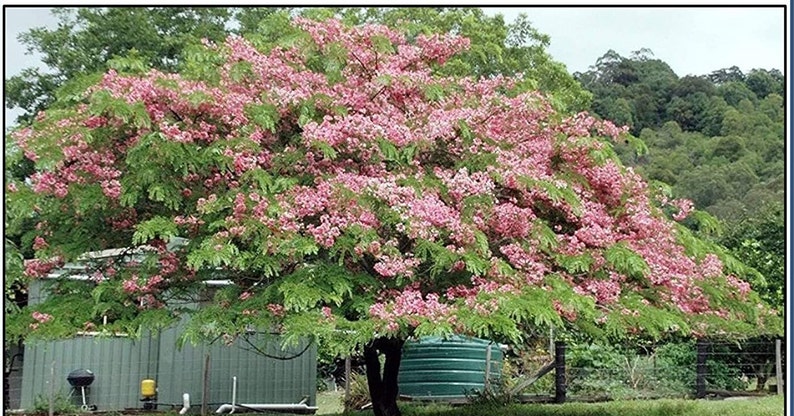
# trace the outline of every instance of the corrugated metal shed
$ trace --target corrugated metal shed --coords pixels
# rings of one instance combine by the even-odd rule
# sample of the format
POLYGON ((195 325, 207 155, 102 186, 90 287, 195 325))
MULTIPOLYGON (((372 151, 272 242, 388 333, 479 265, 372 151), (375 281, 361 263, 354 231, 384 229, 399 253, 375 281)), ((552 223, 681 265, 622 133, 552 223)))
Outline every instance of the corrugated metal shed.
POLYGON ((163 402, 181 403, 182 393, 189 393, 196 403, 202 395, 203 369, 206 355, 210 355, 209 403, 230 403, 232 394, 232 378, 237 376, 237 403, 296 403, 305 397, 309 398, 307 404, 314 405, 316 397, 316 371, 317 357, 316 346, 304 344, 283 351, 277 339, 270 337, 263 351, 269 355, 283 359, 265 357, 252 350, 241 340, 229 346, 219 343, 198 346, 186 345, 179 351, 174 346, 179 335, 179 329, 170 329, 163 332, 160 341, 160 354, 158 376, 158 399, 163 402))

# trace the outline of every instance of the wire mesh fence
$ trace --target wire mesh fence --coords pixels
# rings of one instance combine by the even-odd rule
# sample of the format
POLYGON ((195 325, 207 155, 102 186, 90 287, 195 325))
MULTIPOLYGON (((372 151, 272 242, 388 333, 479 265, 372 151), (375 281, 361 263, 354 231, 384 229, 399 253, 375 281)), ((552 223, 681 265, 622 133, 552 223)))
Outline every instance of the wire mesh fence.
MULTIPOLYGON (((689 398, 711 396, 732 396, 781 393, 785 378, 785 341, 767 337, 741 341, 684 341, 659 344, 623 344, 571 343, 565 350, 565 383, 563 387, 569 401, 590 401, 624 399, 689 398)), ((508 362, 506 376, 508 386, 519 384, 518 380, 525 379, 554 357, 548 350, 522 356, 516 355, 508 362)), ((553 397, 558 394, 554 374, 541 378, 520 392, 520 394, 553 397)))

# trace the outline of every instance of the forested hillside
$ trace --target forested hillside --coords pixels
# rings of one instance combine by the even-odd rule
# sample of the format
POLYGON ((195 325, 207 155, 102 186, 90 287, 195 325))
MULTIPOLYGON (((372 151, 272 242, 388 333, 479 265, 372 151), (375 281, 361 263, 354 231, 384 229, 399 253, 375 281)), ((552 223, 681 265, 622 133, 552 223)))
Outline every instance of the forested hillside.
POLYGON ((640 50, 627 58, 610 51, 600 58, 589 72, 574 75, 594 96, 591 110, 603 117, 631 127, 632 133, 643 140, 648 147, 648 154, 640 156, 621 148, 623 163, 634 166, 649 179, 662 181, 672 186, 676 195, 692 199, 697 206, 728 222, 740 220, 766 203, 782 200, 785 169, 783 75, 777 70, 754 69, 745 75, 736 67, 715 71, 707 75, 678 77, 664 61, 653 59, 650 50, 640 50))
MULTIPOLYGON (((639 153, 632 146, 619 146, 616 150, 625 164, 633 167, 648 179, 669 185, 673 196, 691 199, 698 210, 705 210, 722 221, 722 232, 714 235, 717 240, 733 250, 739 259, 753 266, 766 277, 768 299, 782 306, 785 256, 784 190, 785 186, 785 140, 784 77, 779 70, 753 69, 746 74, 736 67, 717 70, 705 75, 679 77, 666 62, 654 58, 651 50, 643 49, 624 57, 611 50, 601 57, 587 72, 573 74, 594 96, 590 110, 602 117, 630 127, 632 134, 640 139, 648 149, 641 148, 639 153)), ((758 279, 758 286, 763 286, 763 279, 758 279)))

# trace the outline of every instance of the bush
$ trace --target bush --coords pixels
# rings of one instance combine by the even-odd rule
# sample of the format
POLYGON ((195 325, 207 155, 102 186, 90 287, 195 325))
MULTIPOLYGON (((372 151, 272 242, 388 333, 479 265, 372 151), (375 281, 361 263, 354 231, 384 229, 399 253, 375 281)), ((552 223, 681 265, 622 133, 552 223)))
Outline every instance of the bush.
POLYGON ((623 371, 625 355, 610 346, 595 344, 574 344, 569 346, 566 356, 567 378, 568 389, 571 394, 590 395, 605 395, 611 398, 622 396, 626 394, 627 387, 623 371))
POLYGON ((669 343, 656 348, 655 352, 656 362, 656 375, 661 387, 674 391, 678 391, 687 394, 693 393, 695 389, 696 373, 696 345, 692 342, 685 342, 683 343, 669 343))
MULTIPOLYGON (((61 393, 56 393, 53 397, 53 408, 54 414, 73 414, 78 413, 79 407, 72 402, 69 397, 64 395, 61 393)), ((34 400, 34 412, 39 413, 48 414, 50 401, 48 397, 44 395, 38 395, 34 400)))
MULTIPOLYGON (((667 387, 677 390, 684 390, 694 393, 696 386, 696 367, 697 351, 695 343, 691 342, 673 343, 666 344, 656 349, 659 379, 667 387)), ((713 345, 706 361, 706 384, 708 389, 725 390, 745 390, 748 386, 747 382, 742 379, 742 373, 736 362, 737 356, 731 353, 730 349, 724 345, 713 345)))
POLYGON ((363 374, 352 372, 350 382, 350 392, 349 396, 343 398, 343 403, 345 411, 358 410, 369 403, 370 403, 370 395, 368 386, 367 377, 363 374))

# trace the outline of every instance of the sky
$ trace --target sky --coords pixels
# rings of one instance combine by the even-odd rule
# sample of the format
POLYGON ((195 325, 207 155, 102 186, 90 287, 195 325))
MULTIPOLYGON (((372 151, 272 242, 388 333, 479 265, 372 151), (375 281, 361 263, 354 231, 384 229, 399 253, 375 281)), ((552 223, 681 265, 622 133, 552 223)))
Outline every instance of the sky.
MULTIPOLYGON (((501 13, 509 23, 520 13, 526 13, 534 27, 552 38, 547 51, 557 60, 565 64, 570 72, 584 72, 611 48, 624 57, 641 48, 649 48, 656 58, 666 62, 679 76, 692 75, 704 75, 719 69, 736 65, 744 72, 757 68, 784 70, 785 13, 783 8, 741 7, 570 7, 523 7, 483 8, 490 15, 501 13)), ((17 74, 25 67, 42 66, 38 55, 26 55, 26 50, 17 40, 19 34, 38 26, 56 27, 57 20, 49 14, 48 8, 5 8, 4 36, 5 50, 5 78, 17 74)), ((6 120, 13 120, 19 112, 5 109, 6 120)))

